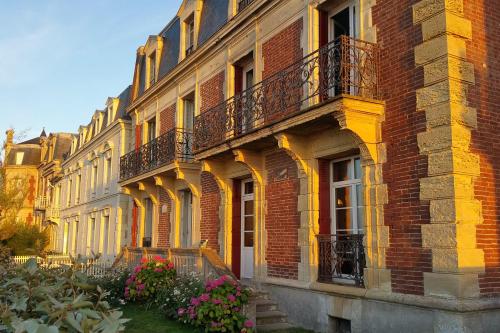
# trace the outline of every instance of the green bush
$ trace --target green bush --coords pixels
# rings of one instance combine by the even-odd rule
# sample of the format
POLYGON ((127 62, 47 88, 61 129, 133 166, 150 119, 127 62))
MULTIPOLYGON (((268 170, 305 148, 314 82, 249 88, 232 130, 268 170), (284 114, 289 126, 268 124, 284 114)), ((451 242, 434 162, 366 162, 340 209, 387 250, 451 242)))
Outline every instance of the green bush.
POLYGON ((155 293, 160 289, 167 285, 175 276, 176 272, 172 263, 158 256, 152 260, 142 259, 140 266, 135 267, 134 271, 126 281, 126 286, 124 292, 124 297, 130 300, 148 302, 154 299, 155 293))
POLYGON ((185 323, 188 323, 207 332, 253 332, 254 328, 254 323, 247 319, 243 313, 243 306, 247 304, 250 293, 248 289, 243 288, 237 284, 237 282, 228 276, 225 275, 217 279, 207 282, 203 293, 198 297, 193 297, 186 308, 182 307, 178 309, 179 320, 185 323))
POLYGON ((108 295, 106 299, 111 306, 117 307, 122 305, 125 303, 124 296, 125 281, 129 278, 130 274, 130 270, 126 267, 109 270, 105 275, 98 277, 89 277, 89 283, 100 286, 104 290, 108 291, 108 295))
POLYGON ((65 332, 111 333, 124 331, 124 324, 127 320, 121 318, 122 312, 113 310, 105 299, 109 293, 103 291, 100 287, 90 284, 86 276, 79 272, 75 272, 70 268, 56 270, 42 269, 37 266, 36 260, 30 259, 24 266, 12 269, 0 277, 0 332, 17 333, 46 332, 50 333, 65 332))
POLYGON ((47 231, 41 231, 38 226, 33 225, 29 225, 22 223, 18 223, 16 229, 15 234, 11 238, 6 241, 6 246, 11 249, 13 255, 17 256, 28 255, 38 255, 42 254, 47 246, 49 245, 50 239, 47 231))
POLYGON ((178 318, 177 310, 180 308, 188 308, 192 298, 200 296, 204 289, 204 285, 200 277, 196 275, 183 275, 175 277, 172 281, 162 288, 158 290, 154 300, 151 305, 153 305, 161 310, 168 318, 178 318))

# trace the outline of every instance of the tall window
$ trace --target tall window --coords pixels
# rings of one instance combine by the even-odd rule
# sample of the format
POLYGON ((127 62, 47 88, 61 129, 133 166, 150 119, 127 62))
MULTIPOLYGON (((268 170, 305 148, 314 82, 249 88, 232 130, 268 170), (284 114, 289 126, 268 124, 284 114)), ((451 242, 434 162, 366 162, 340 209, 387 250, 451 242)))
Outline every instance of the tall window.
POLYGON ((190 55, 193 52, 194 48, 194 15, 191 15, 185 22, 185 47, 186 45, 185 54, 186 56, 190 55))
POLYGON ((108 254, 109 230, 109 216, 103 216, 102 236, 102 244, 103 244, 102 248, 102 252, 103 256, 106 256, 108 254))
POLYGON ((359 157, 350 157, 345 159, 333 160, 331 169, 332 175, 331 191, 332 205, 331 213, 332 211, 332 233, 340 235, 359 234, 363 233, 364 225, 363 197, 361 181, 361 166, 359 157))
POLYGON ((72 179, 70 175, 69 177, 67 191, 67 205, 68 207, 71 206, 72 200, 72 179))
POLYGON ((151 86, 155 83, 156 77, 156 52, 153 52, 149 57, 149 86, 151 86))
POLYGON ((79 223, 78 221, 74 221, 73 226, 72 246, 72 250, 71 250, 73 255, 76 254, 77 248, 78 237, 79 223))
POLYGON ((106 167, 105 174, 106 172, 106 181, 108 188, 111 181, 111 172, 112 162, 111 157, 107 157, 105 161, 106 167))
POLYGON ((95 234, 95 226, 96 222, 95 218, 91 217, 90 216, 88 221, 87 236, 87 247, 88 249, 87 254, 90 255, 94 250, 95 234))
POLYGON ((81 183, 81 174, 79 174, 77 175, 76 184, 75 192, 76 200, 77 205, 80 201, 81 183))
POLYGON ((92 168, 92 192, 94 193, 96 192, 98 176, 98 162, 97 160, 93 163, 92 168))
POLYGON ((63 247, 63 253, 66 254, 68 253, 69 245, 69 222, 65 222, 64 224, 63 247))
POLYGON ((154 140, 156 136, 156 118, 153 118, 149 120, 147 124, 148 136, 148 142, 150 142, 154 140))
POLYGON ((147 197, 144 201, 145 207, 145 217, 144 234, 142 244, 143 247, 151 247, 152 245, 152 241, 153 219, 153 215, 154 209, 152 200, 148 198, 147 197))

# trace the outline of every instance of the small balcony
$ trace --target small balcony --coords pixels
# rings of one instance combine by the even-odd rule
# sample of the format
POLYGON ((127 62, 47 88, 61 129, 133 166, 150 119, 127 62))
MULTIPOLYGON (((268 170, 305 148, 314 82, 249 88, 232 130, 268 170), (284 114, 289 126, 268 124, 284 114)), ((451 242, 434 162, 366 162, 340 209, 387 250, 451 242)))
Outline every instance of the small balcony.
POLYGON ((192 133, 178 128, 175 128, 136 149, 121 157, 120 162, 120 181, 124 181, 154 170, 161 167, 172 163, 175 161, 188 162, 192 161, 192 133))
POLYGON ((52 206, 54 207, 49 207, 47 210, 47 218, 53 221, 58 221, 60 218, 60 210, 59 206, 52 206))
POLYGON ((38 196, 35 200, 34 208, 38 211, 45 211, 47 207, 48 201, 46 196, 38 196))
POLYGON ((353 284, 358 287, 364 287, 364 269, 366 265, 365 254, 363 243, 363 234, 336 234, 331 235, 317 235, 319 251, 318 266, 318 282, 327 283, 336 283, 353 284))
POLYGON ((378 72, 379 66, 379 50, 376 44, 354 39, 343 35, 340 38, 324 46, 283 70, 248 89, 236 95, 213 108, 202 113, 195 118, 194 131, 194 153, 197 154, 248 134, 311 110, 315 107, 345 96, 350 96, 370 100, 379 100, 378 72))

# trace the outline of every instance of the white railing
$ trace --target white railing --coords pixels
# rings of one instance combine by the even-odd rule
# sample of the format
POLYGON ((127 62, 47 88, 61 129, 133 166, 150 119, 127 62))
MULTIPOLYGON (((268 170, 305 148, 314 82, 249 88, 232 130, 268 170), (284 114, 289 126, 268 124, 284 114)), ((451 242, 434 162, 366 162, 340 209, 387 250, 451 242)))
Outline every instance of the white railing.
POLYGON ((57 207, 49 207, 47 212, 47 216, 52 219, 59 219, 60 217, 60 209, 57 205, 57 207))
POLYGON ((65 255, 50 255, 44 258, 36 256, 12 256, 11 258, 13 262, 17 265, 25 264, 28 260, 32 259, 36 259, 37 263, 42 267, 47 268, 58 268, 62 266, 73 266, 73 268, 77 270, 85 273, 90 276, 95 277, 102 277, 106 275, 106 272, 110 270, 112 266, 111 262, 107 260, 94 260, 90 259, 85 263, 74 265, 73 260, 69 256, 65 255))
POLYGON ((44 210, 47 206, 47 197, 45 196, 38 196, 35 200, 35 209, 42 210, 44 210))

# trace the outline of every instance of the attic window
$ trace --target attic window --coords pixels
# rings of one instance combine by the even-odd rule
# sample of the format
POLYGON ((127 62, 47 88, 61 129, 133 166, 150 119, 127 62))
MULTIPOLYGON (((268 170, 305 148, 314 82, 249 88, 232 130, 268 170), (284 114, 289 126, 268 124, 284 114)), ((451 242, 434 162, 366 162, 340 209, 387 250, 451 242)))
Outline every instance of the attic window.
POLYGON ((191 54, 194 50, 194 29, 195 31, 194 22, 194 15, 192 14, 185 22, 185 45, 186 47, 185 51, 185 55, 186 57, 191 54))
POLYGON ((154 51, 149 57, 149 86, 151 86, 155 83, 156 79, 156 51, 154 51))
POLYGON ((24 152, 16 152, 15 158, 16 156, 15 164, 18 165, 22 165, 24 156, 24 152))

